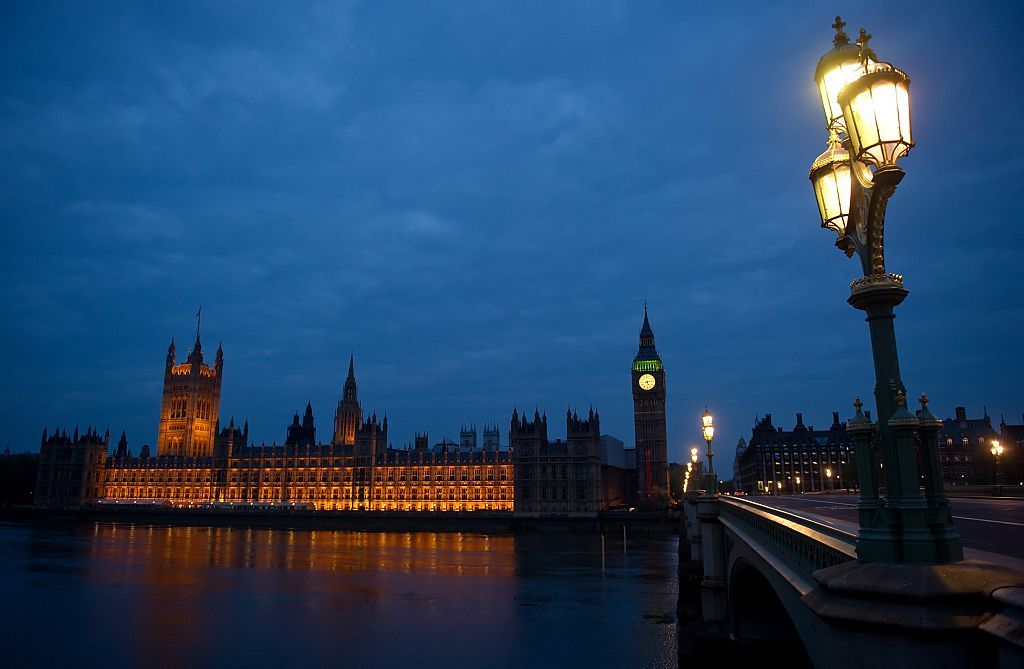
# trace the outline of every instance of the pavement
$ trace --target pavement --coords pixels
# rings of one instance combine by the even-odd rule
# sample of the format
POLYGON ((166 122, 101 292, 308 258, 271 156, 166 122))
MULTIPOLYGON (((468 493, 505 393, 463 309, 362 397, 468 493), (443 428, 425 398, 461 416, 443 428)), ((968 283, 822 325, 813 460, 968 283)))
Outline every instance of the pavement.
MULTIPOLYGON (((996 562, 1014 568, 1024 570, 1024 499, 1010 498, 951 498, 954 522, 963 542, 966 557, 996 562)), ((853 532, 857 531, 856 495, 829 495, 809 494, 805 495, 787 495, 751 496, 750 500, 813 518, 853 532)))

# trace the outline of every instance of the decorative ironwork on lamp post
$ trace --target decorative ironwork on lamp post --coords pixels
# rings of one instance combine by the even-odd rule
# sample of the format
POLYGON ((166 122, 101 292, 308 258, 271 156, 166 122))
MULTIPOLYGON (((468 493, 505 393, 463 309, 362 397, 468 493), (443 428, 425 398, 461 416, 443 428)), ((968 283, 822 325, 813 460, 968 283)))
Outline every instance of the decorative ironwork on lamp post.
POLYGON ((908 296, 901 275, 886 271, 883 234, 887 204, 906 172, 896 163, 915 146, 910 119, 909 77, 891 64, 880 61, 868 44, 871 37, 863 28, 853 45, 844 31, 845 24, 837 15, 832 49, 820 58, 814 75, 826 120, 827 148, 811 165, 810 176, 823 226, 837 233, 836 246, 848 256, 858 255, 864 275, 851 283, 850 305, 867 313, 876 379, 877 425, 862 412, 859 398, 855 403, 856 413, 847 426, 856 441, 856 461, 860 482, 858 556, 861 560, 935 563, 962 559, 962 548, 943 488, 938 452, 938 434, 942 424, 927 410, 927 397, 921 396, 921 409, 916 415, 907 410, 906 389, 900 376, 894 326, 894 308, 908 296), (882 499, 878 490, 884 485, 886 496, 882 499), (923 477, 925 488, 923 496, 919 484, 923 477), (918 473, 918 453, 923 475, 918 473))
POLYGON ((718 485, 717 476, 713 467, 713 459, 712 442, 715 430, 712 416, 706 407, 705 411, 702 417, 702 433, 707 445, 707 449, 706 454, 708 462, 708 471, 705 477, 706 484, 706 488, 709 493, 716 493, 718 490, 718 485))

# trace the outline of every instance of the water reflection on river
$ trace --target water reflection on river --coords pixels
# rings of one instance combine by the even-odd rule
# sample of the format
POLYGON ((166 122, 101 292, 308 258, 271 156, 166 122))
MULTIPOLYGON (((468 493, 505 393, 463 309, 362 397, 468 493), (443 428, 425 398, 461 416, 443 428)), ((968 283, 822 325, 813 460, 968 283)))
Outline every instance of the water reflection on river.
POLYGON ((631 537, 624 553, 622 536, 608 537, 604 571, 599 535, 483 535, 460 533, 382 533, 86 524, 67 526, 0 525, 0 654, 6 666, 186 667, 190 666, 507 667, 676 667, 676 540, 665 537, 631 537))

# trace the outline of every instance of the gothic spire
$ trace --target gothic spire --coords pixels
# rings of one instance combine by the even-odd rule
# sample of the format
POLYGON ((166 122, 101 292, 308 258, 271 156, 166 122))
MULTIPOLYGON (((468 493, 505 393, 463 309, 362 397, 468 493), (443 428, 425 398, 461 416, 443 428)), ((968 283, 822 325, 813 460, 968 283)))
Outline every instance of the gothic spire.
POLYGON ((641 338, 645 336, 649 336, 653 338, 653 331, 650 325, 648 315, 648 306, 645 300, 644 307, 644 319, 642 327, 640 333, 641 338))
POLYGON ((354 354, 351 354, 347 378, 344 385, 343 396, 343 400, 357 400, 357 387, 354 370, 354 354))
POLYGON ((644 308, 644 318, 639 337, 639 349, 634 361, 652 361, 656 360, 660 361, 660 357, 656 351, 654 334, 649 321, 647 304, 645 301, 644 308))

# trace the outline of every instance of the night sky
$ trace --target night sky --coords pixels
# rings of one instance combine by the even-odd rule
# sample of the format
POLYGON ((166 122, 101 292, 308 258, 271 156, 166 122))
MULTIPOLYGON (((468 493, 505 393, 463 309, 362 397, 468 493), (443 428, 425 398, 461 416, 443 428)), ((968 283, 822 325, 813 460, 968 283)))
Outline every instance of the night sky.
POLYGON ((834 234, 820 229, 806 170, 824 146, 823 118, 811 76, 818 57, 831 46, 833 16, 842 13, 852 34, 866 26, 878 55, 910 73, 916 147, 902 163, 908 174, 888 208, 887 269, 904 274, 911 294, 896 318, 904 380, 912 397, 927 391, 936 414, 950 416, 956 404, 1019 423, 1024 406, 1022 247, 1022 11, 1017 3, 824 3, 473 2, 267 3, 5 3, 0 10, 0 211, 1 216, 0 449, 35 450, 44 425, 126 428, 133 451, 156 438, 164 357, 172 335, 183 358, 194 339, 198 306, 208 360, 221 340, 226 354, 221 419, 248 417, 254 441, 282 441, 293 411, 312 401, 320 436, 328 439, 350 352, 354 352, 363 410, 388 414, 395 446, 411 442, 415 430, 457 440, 460 423, 499 421, 504 445, 512 407, 547 410, 560 437, 566 407, 600 410, 603 430, 633 444, 630 368, 646 300, 668 376, 669 457, 677 462, 699 437, 699 415, 709 405, 719 424, 718 451, 730 461, 734 445, 766 411, 787 428, 800 410, 809 424, 827 427, 834 409, 849 417, 854 396, 870 397, 874 383, 867 326, 845 301, 859 265, 833 248, 834 234))

